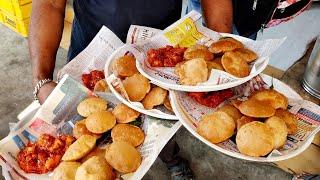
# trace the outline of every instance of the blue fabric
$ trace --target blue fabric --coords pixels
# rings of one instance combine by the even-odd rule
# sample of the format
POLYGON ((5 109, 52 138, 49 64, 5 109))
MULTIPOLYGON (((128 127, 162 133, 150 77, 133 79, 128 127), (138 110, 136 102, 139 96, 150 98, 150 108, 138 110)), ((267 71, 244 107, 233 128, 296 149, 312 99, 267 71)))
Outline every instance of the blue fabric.
MULTIPOLYGON (((186 10, 186 14, 193 10, 197 11, 201 13, 202 13, 202 10, 200 0, 188 0, 188 4, 186 10)), ((251 33, 246 37, 254 40, 255 40, 257 36, 257 32, 253 32, 255 33, 251 33)), ((232 34, 239 35, 240 35, 237 30, 236 26, 233 24, 232 34)), ((202 23, 205 27, 205 23, 203 19, 202 22, 203 21, 202 23)))
POLYGON ((188 0, 187 8, 186 10, 186 14, 193 10, 197 11, 198 12, 202 12, 200 1, 201 0, 188 0))
POLYGON ((68 62, 72 59, 86 47, 104 24, 107 27, 112 31, 123 41, 125 41, 128 30, 131 24, 153 27, 159 29, 163 29, 175 22, 181 17, 182 0, 74 0, 74 7, 75 17, 73 22, 73 26, 71 38, 71 42, 68 55, 68 62))
MULTIPOLYGON (((254 40, 256 40, 257 36, 257 32, 253 32, 255 33, 250 33, 249 36, 246 37, 254 40)), ((240 35, 237 30, 236 26, 233 24, 232 34, 239 35, 240 35)))
POLYGON ((85 49, 87 43, 88 44, 90 43, 85 41, 83 33, 81 33, 81 28, 79 27, 79 23, 78 23, 76 18, 74 18, 72 26, 71 38, 70 43, 67 60, 69 62, 76 56, 84 49, 85 49))

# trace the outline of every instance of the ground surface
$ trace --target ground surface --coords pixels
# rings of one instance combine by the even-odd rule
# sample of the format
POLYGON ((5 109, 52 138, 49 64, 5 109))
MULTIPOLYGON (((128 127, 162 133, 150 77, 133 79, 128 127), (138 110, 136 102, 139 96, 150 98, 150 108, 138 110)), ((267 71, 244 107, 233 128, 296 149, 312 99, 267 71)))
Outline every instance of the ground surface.
MULTIPOLYGON (((32 102, 31 70, 28 49, 26 40, 4 26, 0 24, 0 81, 3 85, 0 89, 0 112, 1 116, 0 123, 0 139, 4 138, 9 132, 9 128, 8 123, 17 121, 16 117, 26 106, 32 102)), ((222 154, 210 148, 191 135, 183 126, 177 133, 176 139, 181 149, 181 155, 189 160, 191 166, 195 173, 197 179, 257 179, 261 180, 266 179, 292 179, 291 175, 270 164, 253 163, 236 159, 222 154)), ((165 165, 158 159, 145 176, 144 179, 170 179, 170 175, 167 171, 165 165)), ((57 57, 57 64, 56 69, 60 68, 64 65, 67 53, 64 49, 59 49, 57 57)), ((0 179, 4 178, 0 174, 0 179)))

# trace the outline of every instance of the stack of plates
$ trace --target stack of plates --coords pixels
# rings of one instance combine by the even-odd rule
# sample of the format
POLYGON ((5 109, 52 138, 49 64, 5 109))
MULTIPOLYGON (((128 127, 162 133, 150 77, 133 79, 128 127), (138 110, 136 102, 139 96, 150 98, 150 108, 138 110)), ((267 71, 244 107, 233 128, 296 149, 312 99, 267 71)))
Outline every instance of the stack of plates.
MULTIPOLYGON (((263 41, 256 41, 243 37, 230 34, 214 32, 195 23, 200 16, 192 11, 190 14, 170 26, 162 32, 148 40, 134 44, 126 44, 114 51, 107 61, 104 70, 106 80, 112 93, 121 101, 128 106, 144 114, 162 119, 179 120, 184 126, 189 131, 197 138, 212 148, 230 156, 251 161, 272 162, 287 159, 296 156, 308 147, 311 143, 315 134, 320 130, 320 124, 317 123, 320 111, 318 106, 302 99, 297 93, 284 83, 272 77, 262 74, 262 71, 267 67, 270 55, 281 45, 284 39, 271 39, 263 41), (285 144, 275 149, 270 149, 267 154, 255 156, 246 155, 240 152, 236 143, 236 136, 234 130, 234 135, 222 142, 214 143, 203 137, 198 133, 197 128, 203 116, 216 111, 220 107, 230 102, 230 100, 246 100, 253 93, 260 90, 272 88, 284 95, 289 102, 288 110, 297 117, 297 131, 293 134, 288 135, 285 144), (197 44, 203 45, 209 47, 214 43, 225 37, 234 39, 242 43, 243 47, 249 49, 257 54, 257 59, 252 62, 246 61, 249 66, 249 73, 245 76, 238 77, 222 70, 212 69, 206 82, 197 83, 196 85, 188 85, 180 83, 180 78, 175 72, 174 67, 152 67, 148 60, 148 51, 152 49, 165 48, 167 45, 175 47, 184 47, 189 48, 197 44), (117 71, 113 65, 118 59, 128 54, 133 55, 136 60, 136 68, 141 75, 150 80, 151 86, 157 86, 169 91, 169 97, 173 112, 169 111, 165 108, 157 106, 153 109, 149 110, 145 109, 142 103, 130 101, 122 82, 125 77, 117 77, 117 71), (229 88, 234 95, 214 108, 205 106, 199 103, 193 98, 189 96, 189 92, 211 92, 225 90, 229 88), (305 125, 310 129, 306 132, 305 125)), ((261 117, 258 121, 265 121, 261 117)))
MULTIPOLYGON (((204 107, 193 99, 187 96, 187 92, 209 92, 230 89, 234 90, 252 85, 258 81, 267 87, 273 86, 274 89, 284 95, 289 99, 296 101, 302 101, 300 95, 293 90, 287 85, 280 81, 267 75, 260 74, 267 66, 269 60, 269 56, 260 56, 250 68, 255 68, 248 76, 241 78, 234 77, 226 72, 218 71, 213 70, 211 73, 218 73, 220 78, 227 77, 228 81, 217 83, 213 81, 202 83, 192 86, 179 84, 179 77, 173 75, 173 71, 168 68, 162 67, 166 69, 161 71, 161 67, 151 67, 147 60, 147 56, 148 46, 131 45, 126 44, 114 52, 108 59, 104 69, 106 80, 112 93, 121 101, 128 106, 140 112, 157 118, 173 120, 179 120, 187 130, 193 134, 197 138, 212 148, 230 156, 247 160, 265 162, 272 162, 287 159, 296 156, 307 148, 311 143, 313 139, 314 133, 309 134, 309 136, 299 140, 302 142, 293 144, 292 139, 297 140, 294 135, 287 136, 287 141, 283 147, 272 151, 268 155, 261 157, 254 157, 242 154, 238 151, 235 139, 235 135, 226 141, 215 144, 198 134, 197 129, 198 123, 201 118, 196 114, 203 113, 214 112, 217 108, 204 107), (121 57, 129 53, 136 58, 136 67, 140 74, 149 79, 152 84, 160 87, 169 91, 170 102, 174 113, 169 112, 163 108, 157 108, 149 110, 145 109, 140 102, 131 102, 128 97, 119 92, 119 90, 115 88, 115 84, 120 85, 122 80, 116 76, 112 64, 121 57), (204 112, 201 108, 207 109, 204 112)), ((256 43, 261 47, 261 42, 255 42, 249 39, 239 36, 228 34, 222 34, 222 36, 227 36, 236 39, 245 45, 248 44, 251 46, 256 43)), ((264 52, 257 52, 258 56, 264 52)), ((302 130, 298 125, 298 132, 302 130)), ((244 98, 249 95, 242 95, 244 98)), ((169 43, 167 45, 173 45, 169 43)))

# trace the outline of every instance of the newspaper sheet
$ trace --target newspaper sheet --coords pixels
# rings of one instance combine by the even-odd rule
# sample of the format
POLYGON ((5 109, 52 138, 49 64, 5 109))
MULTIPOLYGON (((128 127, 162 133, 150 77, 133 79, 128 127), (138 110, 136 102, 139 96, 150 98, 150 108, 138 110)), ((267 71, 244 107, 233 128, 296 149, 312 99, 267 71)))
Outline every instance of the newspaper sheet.
MULTIPOLYGON (((32 118, 19 125, 20 128, 13 131, 7 137, 0 141, 0 164, 7 173, 6 179, 49 179, 52 175, 52 173, 38 175, 40 174, 28 174, 23 172, 19 167, 16 161, 16 155, 21 149, 25 147, 26 143, 30 141, 34 142, 41 134, 46 133, 54 135, 63 134, 72 134, 72 130, 76 121, 83 119, 77 112, 77 105, 84 99, 89 96, 96 96, 94 94, 82 85, 66 74, 61 80, 47 100, 38 110, 32 118)), ((161 150, 167 142, 175 133, 181 125, 179 121, 170 121, 162 120, 141 114, 140 120, 142 129, 143 129, 146 135, 144 142, 139 148, 143 158, 142 163, 136 172, 129 174, 122 175, 122 178, 127 179, 141 179, 151 166, 156 159, 161 150)), ((107 100, 109 109, 120 103, 111 93, 102 93, 97 95, 107 100)), ((109 136, 103 136, 104 138, 98 140, 98 146, 102 146, 110 142, 109 136)))
MULTIPOLYGON (((274 89, 284 94, 289 100, 288 110, 296 116, 298 120, 298 129, 296 133, 287 137, 286 144, 281 148, 273 151, 266 157, 260 157, 256 158, 243 155, 238 151, 235 141, 233 137, 228 140, 215 145, 221 148, 221 151, 235 157, 243 159, 261 161, 276 161, 286 159, 295 156, 310 144, 315 134, 320 131, 320 106, 308 101, 302 99, 289 87, 280 81, 277 80, 274 85, 274 89)), ((184 122, 183 125, 197 137, 202 137, 195 131, 202 116, 217 110, 220 107, 229 102, 227 101, 215 108, 211 108, 200 104, 184 92, 175 91, 174 94, 175 99, 173 104, 178 110, 176 115, 184 122)), ((268 76, 264 76, 264 78, 257 76, 248 82, 232 89, 235 94, 235 97, 230 99, 238 98, 236 99, 242 100, 246 99, 252 93, 258 90, 271 88, 269 83, 269 85, 265 83, 265 79, 272 79, 268 76)))
POLYGON ((73 78, 79 82, 82 82, 81 77, 83 73, 88 73, 93 70, 103 70, 107 59, 115 50, 123 45, 123 42, 110 30, 107 27, 103 26, 94 38, 86 48, 80 53, 70 62, 59 71, 57 75, 59 80, 64 76, 62 75, 69 74, 73 78))
POLYGON ((153 28, 142 26, 135 25, 131 25, 128 31, 126 42, 128 44, 141 44, 147 40, 148 40, 153 37, 157 34, 161 33, 161 30, 153 28))

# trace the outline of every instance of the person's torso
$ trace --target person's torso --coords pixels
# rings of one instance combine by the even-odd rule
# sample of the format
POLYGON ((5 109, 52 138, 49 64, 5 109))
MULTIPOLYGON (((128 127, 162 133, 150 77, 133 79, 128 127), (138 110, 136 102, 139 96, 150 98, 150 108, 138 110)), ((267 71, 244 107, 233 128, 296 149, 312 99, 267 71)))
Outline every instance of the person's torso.
POLYGON ((90 41, 104 24, 106 26, 117 35, 120 39, 125 40, 127 32, 131 24, 146 26, 161 29, 165 28, 180 18, 181 12, 182 0, 75 0, 74 2, 75 20, 83 35, 86 41, 90 41))
POLYGON ((233 0, 234 18, 234 23, 236 26, 239 33, 240 34, 245 36, 250 33, 255 32, 262 28, 269 27, 280 24, 282 22, 287 21, 299 14, 303 11, 311 4, 312 0, 233 0))

